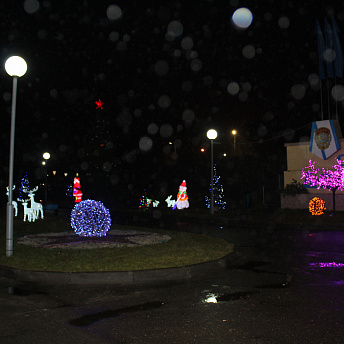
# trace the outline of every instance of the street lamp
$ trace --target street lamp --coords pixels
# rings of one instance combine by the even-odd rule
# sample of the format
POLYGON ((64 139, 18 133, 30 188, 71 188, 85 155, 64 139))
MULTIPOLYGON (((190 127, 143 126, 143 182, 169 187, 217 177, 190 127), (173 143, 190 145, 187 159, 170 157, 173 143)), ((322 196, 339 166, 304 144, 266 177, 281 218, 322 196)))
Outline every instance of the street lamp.
POLYGON ((44 165, 45 165, 45 204, 47 204, 47 160, 50 159, 50 153, 46 152, 43 154, 43 158, 46 160, 41 163, 44 165))
POLYGON ((18 77, 22 76, 26 73, 27 69, 27 65, 24 59, 18 56, 11 56, 5 63, 5 69, 8 74, 13 77, 12 99, 11 114, 10 144, 9 165, 9 190, 7 208, 6 233, 6 257, 12 256, 13 252, 13 207, 12 203, 13 199, 13 177, 14 155, 15 127, 16 108, 17 86, 18 77))
POLYGON ((207 137, 211 140, 211 213, 213 216, 214 212, 214 193, 213 174, 214 170, 213 161, 213 140, 216 139, 217 135, 217 131, 213 129, 209 129, 207 133, 207 137))
POLYGON ((235 157, 236 149, 236 141, 237 129, 236 131, 235 129, 231 131, 232 135, 233 135, 234 143, 234 155, 235 157))

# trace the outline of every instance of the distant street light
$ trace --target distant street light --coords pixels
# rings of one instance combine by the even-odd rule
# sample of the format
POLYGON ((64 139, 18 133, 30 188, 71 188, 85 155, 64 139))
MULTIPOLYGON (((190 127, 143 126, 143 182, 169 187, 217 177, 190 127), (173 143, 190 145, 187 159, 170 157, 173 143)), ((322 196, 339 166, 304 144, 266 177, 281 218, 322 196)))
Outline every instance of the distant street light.
POLYGON ((50 153, 46 152, 43 154, 43 158, 46 160, 50 159, 50 153))
POLYGON ((231 132, 233 136, 234 142, 234 157, 236 153, 236 140, 237 130, 233 129, 235 130, 231 130, 233 131, 231 132))
POLYGON ((41 163, 44 165, 45 165, 45 204, 47 204, 47 160, 50 159, 50 153, 46 152, 43 154, 43 158, 46 160, 41 163))
POLYGON ((216 139, 217 135, 217 131, 213 129, 209 129, 207 133, 207 137, 211 140, 211 213, 213 216, 214 212, 214 192, 213 175, 214 171, 213 160, 213 140, 216 139))
POLYGON ((13 77, 12 101, 11 114, 10 146, 9 163, 9 190, 7 208, 6 233, 6 257, 12 256, 13 252, 13 219, 14 211, 12 203, 13 199, 13 178, 14 156, 15 128, 16 106, 17 89, 17 85, 18 77, 22 76, 26 73, 27 69, 27 65, 24 59, 18 56, 13 56, 6 60, 5 69, 8 74, 13 77))

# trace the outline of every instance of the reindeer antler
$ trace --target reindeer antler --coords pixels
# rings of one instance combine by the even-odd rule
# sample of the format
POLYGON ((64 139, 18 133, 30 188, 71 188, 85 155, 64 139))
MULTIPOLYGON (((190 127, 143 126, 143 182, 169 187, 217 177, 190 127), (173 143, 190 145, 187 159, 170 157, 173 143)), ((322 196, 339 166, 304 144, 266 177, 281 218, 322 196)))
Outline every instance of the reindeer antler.
MULTIPOLYGON (((6 195, 9 195, 9 186, 7 186, 6 189, 7 190, 6 195)), ((14 190, 16 186, 14 185, 13 184, 12 190, 14 190)))
POLYGON ((17 202, 18 201, 22 203, 27 203, 31 200, 27 199, 23 199, 17 198, 17 202))
POLYGON ((27 193, 31 195, 38 190, 38 186, 37 186, 31 190, 29 190, 25 188, 23 188, 23 190, 26 194, 27 193))

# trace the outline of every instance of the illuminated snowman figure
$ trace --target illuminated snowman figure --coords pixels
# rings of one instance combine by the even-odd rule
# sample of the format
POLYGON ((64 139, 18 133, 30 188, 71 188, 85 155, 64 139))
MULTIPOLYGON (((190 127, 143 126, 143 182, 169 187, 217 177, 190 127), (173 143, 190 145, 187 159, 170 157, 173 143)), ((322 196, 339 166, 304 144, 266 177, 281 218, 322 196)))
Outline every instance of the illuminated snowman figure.
POLYGON ((187 189, 185 180, 184 179, 179 188, 179 190, 177 196, 177 200, 175 206, 174 205, 173 209, 177 208, 180 209, 188 208, 189 206, 188 196, 186 191, 187 189))

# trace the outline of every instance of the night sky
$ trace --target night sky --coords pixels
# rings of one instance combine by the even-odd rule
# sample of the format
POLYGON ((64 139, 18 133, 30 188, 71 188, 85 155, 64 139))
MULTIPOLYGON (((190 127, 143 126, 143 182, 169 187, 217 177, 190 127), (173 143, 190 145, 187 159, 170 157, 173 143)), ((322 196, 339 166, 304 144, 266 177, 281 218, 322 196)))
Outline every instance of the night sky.
MULTIPOLYGON (((210 151, 206 131, 212 127, 219 132, 214 154, 218 169, 230 198, 238 194, 259 193, 263 185, 273 194, 277 193, 286 164, 284 142, 309 141, 311 121, 321 120, 317 42, 315 31, 316 18, 321 23, 333 15, 340 30, 344 29, 344 1, 285 1, 281 0, 229 1, 194 0, 168 1, 52 1, 23 0, 0 2, 0 59, 3 65, 8 57, 19 54, 28 64, 28 72, 18 80, 14 182, 18 184, 26 171, 32 184, 39 184, 44 178, 44 170, 41 165, 43 151, 51 154, 48 170, 57 170, 56 180, 50 182, 62 194, 68 179, 79 172, 85 196, 109 202, 137 202, 145 188, 151 198, 163 200, 166 195, 177 193, 180 182, 186 178, 189 192, 199 201, 208 188, 210 180, 210 151), (233 11, 245 6, 254 14, 252 23, 247 29, 239 28, 232 21, 233 11), (238 129, 234 156, 232 129, 238 129), (95 103, 99 98, 105 105, 99 110, 95 103), (68 178, 62 177, 64 172, 68 172, 68 178), (206 153, 199 152, 203 146, 206 153)), ((0 187, 7 186, 12 81, 3 66, 0 70, 1 152, 0 187)), ((330 108, 331 117, 337 111, 339 119, 343 118, 343 105, 325 97, 324 106, 330 108)))

